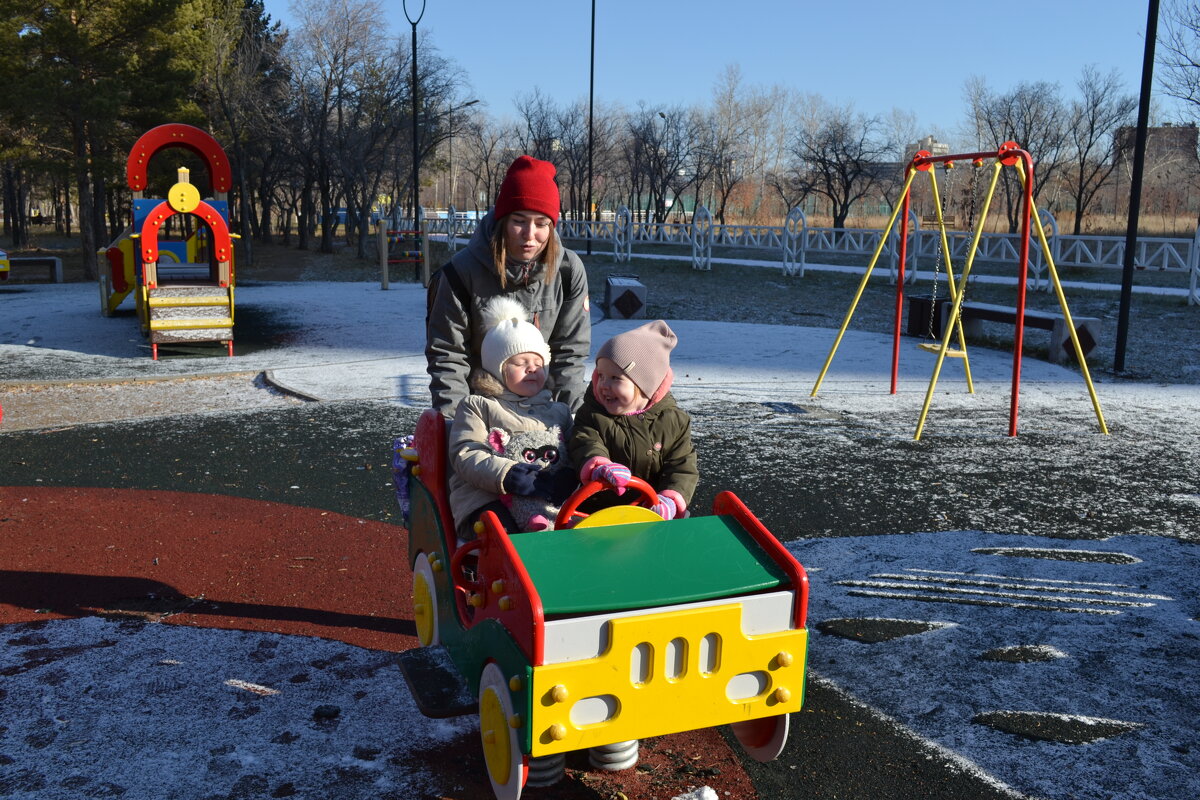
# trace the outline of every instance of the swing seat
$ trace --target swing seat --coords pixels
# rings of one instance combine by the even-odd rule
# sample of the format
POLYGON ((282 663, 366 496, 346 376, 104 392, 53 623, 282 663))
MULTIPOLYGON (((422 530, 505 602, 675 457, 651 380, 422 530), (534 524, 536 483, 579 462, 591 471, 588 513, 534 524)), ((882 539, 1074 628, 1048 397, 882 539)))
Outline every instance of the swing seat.
MULTIPOLYGON (((939 344, 931 343, 919 343, 917 348, 936 354, 941 353, 943 347, 939 344)), ((951 348, 946 349, 945 356, 952 358, 966 358, 966 354, 965 350, 951 348)))

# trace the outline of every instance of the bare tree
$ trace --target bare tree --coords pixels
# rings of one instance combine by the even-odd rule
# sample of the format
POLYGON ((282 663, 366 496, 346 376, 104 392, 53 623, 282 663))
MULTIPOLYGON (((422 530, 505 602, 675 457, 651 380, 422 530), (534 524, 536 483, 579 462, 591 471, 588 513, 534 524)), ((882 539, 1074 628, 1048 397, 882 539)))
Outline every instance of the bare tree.
MULTIPOLYGON (((880 120, 886 132, 886 139, 891 146, 886 158, 897 165, 897 169, 881 169, 879 175, 878 193, 893 211, 900 197, 900 190, 907 176, 905 170, 907 163, 915 153, 909 151, 908 146, 919 141, 919 128, 916 116, 911 112, 895 107, 880 120)), ((947 199, 951 194, 951 186, 948 180, 946 190, 947 199)))
MULTIPOLYGON (((363 64, 368 48, 375 45, 374 28, 383 11, 376 0, 354 3, 347 0, 299 0, 293 9, 302 23, 292 40, 295 47, 292 53, 299 107, 298 122, 303 126, 297 154, 307 162, 306 182, 315 189, 318 197, 321 227, 320 252, 333 252, 333 240, 339 160, 334 137, 336 121, 355 91, 352 76, 363 64)), ((315 222, 306 186, 302 199, 300 215, 300 246, 305 246, 307 229, 315 222)))
POLYGON ((642 107, 629 118, 626 164, 631 173, 631 183, 639 197, 630 205, 638 205, 643 190, 646 196, 646 215, 658 223, 666 222, 668 207, 695 179, 693 160, 701 141, 702 124, 699 115, 681 106, 660 110, 642 107))
POLYGON ((759 142, 769 106, 761 92, 744 90, 742 86, 740 69, 736 66, 729 66, 719 79, 714 92, 714 106, 709 118, 709 154, 716 209, 715 216, 720 225, 726 224, 726 214, 732 195, 747 178, 759 172, 756 146, 759 142))
POLYGON ((203 23, 209 47, 199 49, 200 60, 198 89, 207 102, 209 118, 222 124, 233 156, 232 161, 238 225, 242 238, 243 256, 247 262, 253 263, 251 227, 256 227, 256 216, 251 212, 250 157, 252 141, 262 141, 269 126, 268 118, 273 115, 280 85, 287 77, 278 62, 280 47, 286 38, 278 23, 271 25, 260 0, 224 0, 203 23))
POLYGON ((497 124, 482 115, 472 117, 461 130, 461 135, 455 139, 462 142, 461 166, 464 172, 471 177, 473 203, 476 214, 486 210, 498 192, 506 170, 511 160, 510 154, 515 147, 511 127, 497 124))
POLYGON ((618 197, 627 196, 617 192, 618 176, 618 133, 626 129, 624 109, 616 106, 605 106, 597 105, 594 110, 592 137, 592 197, 594 209, 587 209, 587 215, 591 217, 594 210, 606 206, 616 206, 618 197))
POLYGON ((784 215, 793 208, 801 206, 811 193, 811 187, 799 181, 799 175, 791 153, 791 147, 804 127, 814 125, 820 114, 812 109, 823 109, 826 102, 817 94, 800 94, 791 90, 777 89, 772 92, 772 113, 767 121, 766 140, 768 144, 763 155, 762 194, 769 190, 780 202, 784 215))
POLYGON ((1194 117, 1200 114, 1200 3, 1187 0, 1169 0, 1163 11, 1164 29, 1159 38, 1158 64, 1161 68, 1159 72, 1159 84, 1167 95, 1180 99, 1192 107, 1194 117))
POLYGON ((851 106, 826 108, 825 112, 798 133, 790 149, 793 161, 788 179, 799 196, 814 194, 824 197, 830 202, 834 227, 843 228, 854 204, 877 190, 880 180, 879 162, 895 147, 886 138, 880 118, 855 113, 851 106))
POLYGON ((557 144, 559 137, 559 113, 552 99, 542 94, 540 89, 535 88, 532 93, 517 98, 515 104, 520 116, 520 123, 515 131, 517 141, 522 152, 542 160, 550 161, 557 166, 557 144))
POLYGON ((411 56, 397 41, 392 52, 368 53, 353 75, 353 92, 342 96, 334 117, 332 136, 339 159, 340 174, 347 208, 347 234, 357 231, 357 256, 365 259, 371 209, 378 198, 389 160, 402 133, 409 129, 405 115, 398 113, 407 95, 405 77, 411 56))
MULTIPOLYGON (((1063 165, 1061 158, 1068 136, 1068 112, 1060 97, 1057 85, 1045 82, 1022 83, 1008 93, 998 94, 990 91, 981 79, 973 78, 966 84, 972 122, 982 150, 997 148, 1006 141, 1014 141, 1034 158, 1033 196, 1035 205, 1044 188, 1053 184, 1053 180, 1063 165)), ((1021 189, 1011 172, 1006 172, 1003 184, 1009 232, 1018 230, 1021 189)))
POLYGON ((555 126, 557 133, 555 150, 558 157, 558 183, 563 196, 563 204, 573 218, 582 219, 587 217, 586 204, 588 169, 588 124, 587 105, 583 100, 556 111, 555 126))
POLYGON ((1082 96, 1071 103, 1068 130, 1068 157, 1064 159, 1065 178, 1075 205, 1074 235, 1081 235, 1083 217, 1117 165, 1116 132, 1122 125, 1128 125, 1137 105, 1136 96, 1121 93, 1123 83, 1116 71, 1102 77, 1093 66, 1085 66, 1077 85, 1082 96))

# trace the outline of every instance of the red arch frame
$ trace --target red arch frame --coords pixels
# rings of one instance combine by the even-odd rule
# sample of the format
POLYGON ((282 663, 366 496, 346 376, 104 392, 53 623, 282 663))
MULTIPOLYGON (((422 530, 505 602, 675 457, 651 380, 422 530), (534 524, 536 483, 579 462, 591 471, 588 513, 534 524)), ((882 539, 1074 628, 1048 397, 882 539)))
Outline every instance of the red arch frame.
POLYGON ((181 147, 189 150, 204 159, 207 165, 211 183, 210 191, 214 193, 225 193, 231 191, 232 177, 230 163, 224 151, 212 136, 200 129, 190 125, 179 123, 168 123, 156 127, 143 134, 130 150, 126 166, 127 184, 132 191, 144 191, 147 184, 147 171, 150 160, 158 151, 170 147, 181 147))
POLYGON ((218 263, 229 262, 232 258, 232 239, 224 219, 213 207, 204 201, 200 201, 192 212, 177 212, 164 200, 146 217, 140 232, 139 247, 143 263, 156 263, 159 257, 158 234, 163 224, 172 216, 178 213, 189 213, 202 219, 209 226, 213 236, 213 251, 218 263))

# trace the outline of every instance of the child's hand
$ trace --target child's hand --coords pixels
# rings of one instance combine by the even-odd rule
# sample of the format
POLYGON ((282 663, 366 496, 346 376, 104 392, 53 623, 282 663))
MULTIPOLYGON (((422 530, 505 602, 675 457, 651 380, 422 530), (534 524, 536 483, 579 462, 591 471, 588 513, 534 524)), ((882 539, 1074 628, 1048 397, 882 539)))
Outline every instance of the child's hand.
POLYGON ((526 463, 516 463, 508 470, 501 485, 505 493, 516 495, 531 495, 535 493, 536 485, 536 479, 539 473, 538 465, 526 463))
POLYGON ((560 505, 572 493, 575 482, 570 470, 560 470, 557 474, 542 470, 537 473, 534 482, 534 491, 529 493, 556 505, 560 505), (564 483, 563 475, 572 485, 565 494, 561 494, 560 485, 564 483))
POLYGON ((664 520, 670 520, 675 518, 678 513, 678 507, 675 501, 670 497, 663 494, 659 494, 657 503, 652 506, 651 510, 660 516, 664 520))
POLYGON ((615 489, 618 495, 623 494, 631 476, 631 472, 629 468, 621 464, 611 462, 596 466, 592 471, 591 480, 604 482, 615 489))
POLYGON ((548 496, 551 503, 561 506, 579 486, 579 480, 572 469, 564 469, 554 474, 548 496))

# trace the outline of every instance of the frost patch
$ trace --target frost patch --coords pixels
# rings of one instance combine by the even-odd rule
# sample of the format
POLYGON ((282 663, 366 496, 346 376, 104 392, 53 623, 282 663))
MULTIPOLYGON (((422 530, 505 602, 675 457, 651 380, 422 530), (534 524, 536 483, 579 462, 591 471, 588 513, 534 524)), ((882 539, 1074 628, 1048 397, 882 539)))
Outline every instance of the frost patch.
POLYGON ((1066 653, 1052 646, 1044 645, 1023 645, 997 648, 986 651, 980 655, 980 660, 1014 663, 1048 662, 1068 657, 1066 653))
POLYGON ((229 687, 246 691, 261 696, 270 696, 279 694, 278 690, 268 687, 238 679, 229 679, 223 683, 229 687))
POLYGON ((1086 563, 1131 564, 1140 563, 1141 559, 1134 556, 1122 553, 1107 551, 1023 547, 996 547, 994 548, 976 548, 971 552, 988 555, 993 555, 1086 563))
POLYGON ((866 643, 878 643, 955 626, 955 623, 879 618, 842 618, 822 621, 815 627, 823 633, 866 643))
POLYGON ((1000 731, 1031 739, 1069 744, 1084 744, 1109 738, 1144 727, 1140 724, 1118 720, 1048 712, 994 711, 978 714, 972 719, 975 723, 988 726, 1000 731))

